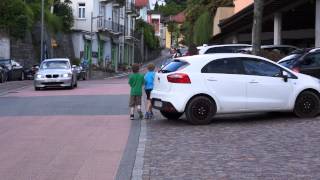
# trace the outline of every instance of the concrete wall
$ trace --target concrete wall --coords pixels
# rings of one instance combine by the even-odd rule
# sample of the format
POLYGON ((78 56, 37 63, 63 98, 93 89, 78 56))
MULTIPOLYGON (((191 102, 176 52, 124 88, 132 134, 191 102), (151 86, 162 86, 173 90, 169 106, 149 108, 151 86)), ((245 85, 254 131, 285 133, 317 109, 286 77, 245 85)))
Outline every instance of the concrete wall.
POLYGON ((234 0, 235 10, 234 8, 234 13, 236 13, 240 11, 244 8, 253 3, 255 1, 253 0, 234 0))
POLYGON ((8 36, 4 33, 0 33, 0 59, 5 58, 5 59, 9 59, 10 57, 10 40, 8 36))
POLYGON ((233 15, 234 13, 234 8, 232 7, 219 7, 217 10, 215 15, 213 19, 213 36, 218 34, 221 33, 221 30, 219 26, 220 21, 229 17, 233 15))
POLYGON ((19 40, 11 39, 11 43, 10 52, 11 57, 10 58, 15 60, 25 67, 30 67, 35 64, 37 64, 39 63, 39 59, 36 59, 35 48, 34 50, 32 38, 30 31, 26 35, 25 39, 21 40, 19 40))
POLYGON ((167 27, 165 27, 165 36, 166 34, 165 43, 165 47, 167 48, 171 48, 171 33, 169 32, 167 27))

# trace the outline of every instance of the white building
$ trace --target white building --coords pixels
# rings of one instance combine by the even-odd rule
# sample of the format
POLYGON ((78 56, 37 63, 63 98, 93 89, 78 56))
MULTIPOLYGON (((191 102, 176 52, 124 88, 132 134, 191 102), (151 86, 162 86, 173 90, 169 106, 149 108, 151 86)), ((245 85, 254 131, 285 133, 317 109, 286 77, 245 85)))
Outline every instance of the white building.
POLYGON ((73 43, 76 57, 82 60, 92 60, 92 64, 96 66, 112 68, 116 71, 118 71, 119 64, 126 64, 128 65, 133 63, 134 45, 131 41, 133 38, 133 32, 136 13, 133 3, 133 0, 89 0, 72 0, 72 5, 75 21, 73 29, 73 43))

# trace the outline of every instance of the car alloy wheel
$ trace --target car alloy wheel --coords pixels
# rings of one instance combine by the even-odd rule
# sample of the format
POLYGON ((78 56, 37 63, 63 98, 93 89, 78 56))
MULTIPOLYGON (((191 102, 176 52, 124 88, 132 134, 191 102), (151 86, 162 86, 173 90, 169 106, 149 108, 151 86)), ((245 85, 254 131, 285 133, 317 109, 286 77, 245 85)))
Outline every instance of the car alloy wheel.
POLYGON ((209 124, 212 120, 212 119, 216 112, 216 106, 214 102, 210 99, 207 97, 203 96, 199 96, 190 100, 190 101, 187 106, 186 110, 186 114, 187 120, 191 122, 193 124, 200 125, 205 124, 209 124))
POLYGON ((304 91, 306 92, 302 92, 298 97, 295 104, 294 113, 299 117, 303 118, 307 118, 316 116, 319 112, 320 102, 320 98, 315 93, 308 91, 304 91))
POLYGON ((160 111, 160 112, 162 115, 163 116, 168 119, 171 120, 175 120, 179 119, 182 115, 183 113, 176 112, 172 112, 160 111))

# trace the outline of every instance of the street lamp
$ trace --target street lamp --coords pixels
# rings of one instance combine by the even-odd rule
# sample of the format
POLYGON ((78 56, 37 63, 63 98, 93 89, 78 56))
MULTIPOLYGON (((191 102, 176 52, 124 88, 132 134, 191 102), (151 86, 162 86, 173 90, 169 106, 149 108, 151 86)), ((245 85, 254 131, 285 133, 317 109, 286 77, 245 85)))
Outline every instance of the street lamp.
POLYGON ((92 55, 93 39, 93 20, 104 16, 99 16, 93 17, 93 12, 91 12, 91 21, 90 36, 91 43, 90 46, 90 51, 91 55, 90 53, 89 68, 89 79, 91 79, 92 75, 92 55))
POLYGON ((43 51, 44 35, 44 0, 42 0, 41 5, 41 58, 40 60, 42 63, 43 59, 43 51))

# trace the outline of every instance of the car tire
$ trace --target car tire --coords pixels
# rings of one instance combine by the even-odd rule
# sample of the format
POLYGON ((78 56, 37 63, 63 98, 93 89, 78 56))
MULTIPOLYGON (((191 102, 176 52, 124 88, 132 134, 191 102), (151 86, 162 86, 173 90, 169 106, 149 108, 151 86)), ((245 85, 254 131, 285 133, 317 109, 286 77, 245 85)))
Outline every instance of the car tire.
POLYGON ((1 73, 0 76, 0 83, 4 83, 5 81, 4 76, 5 75, 1 73))
POLYGON ((77 85, 77 81, 74 85, 74 89, 75 88, 79 87, 77 85))
POLYGON ((160 111, 161 115, 170 120, 177 120, 181 117, 183 113, 176 112, 172 112, 160 111))
POLYGON ((34 87, 35 91, 37 91, 41 90, 40 87, 34 87))
POLYGON ((306 92, 302 92, 297 98, 295 103, 294 110, 295 115, 301 118, 308 118, 315 117, 317 114, 318 116, 320 105, 320 99, 318 95, 313 92, 309 91, 304 91, 306 92))
POLYGON ((203 125, 211 123, 212 119, 216 112, 216 105, 214 101, 209 98, 204 96, 197 96, 189 101, 189 103, 188 103, 185 111, 187 120, 191 123, 195 125, 203 125))
POLYGON ((20 77, 19 80, 22 81, 26 78, 24 78, 24 73, 22 72, 20 77))

